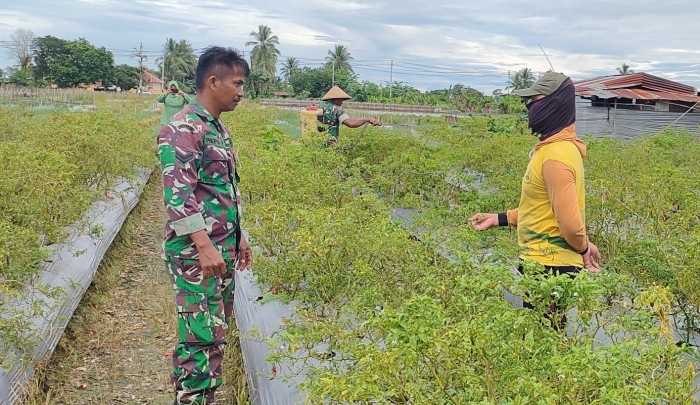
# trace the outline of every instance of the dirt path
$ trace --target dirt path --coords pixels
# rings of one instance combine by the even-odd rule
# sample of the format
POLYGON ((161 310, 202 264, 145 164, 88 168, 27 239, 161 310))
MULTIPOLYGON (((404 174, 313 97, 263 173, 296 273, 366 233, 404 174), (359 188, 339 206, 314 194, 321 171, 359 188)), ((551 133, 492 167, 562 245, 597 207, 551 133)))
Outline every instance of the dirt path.
MULTIPOLYGON (((163 224, 165 219, 159 173, 155 173, 144 192, 140 203, 128 219, 100 267, 91 287, 78 308, 57 348, 55 355, 44 366, 43 371, 31 384, 26 405, 93 404, 173 404, 172 387, 169 378, 172 364, 170 355, 176 340, 175 326, 176 322, 173 292, 160 256, 163 224)), ((232 331, 225 370, 226 375, 225 388, 216 403, 223 404, 247 404, 247 392, 241 364, 237 335, 232 331)))

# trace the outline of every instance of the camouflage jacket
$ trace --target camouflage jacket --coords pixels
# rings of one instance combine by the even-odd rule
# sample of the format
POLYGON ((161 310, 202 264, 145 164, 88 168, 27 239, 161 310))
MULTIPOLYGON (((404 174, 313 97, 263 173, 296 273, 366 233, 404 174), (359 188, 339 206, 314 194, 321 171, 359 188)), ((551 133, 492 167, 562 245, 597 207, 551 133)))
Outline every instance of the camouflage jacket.
POLYGON ((322 124, 326 126, 329 136, 336 138, 338 138, 340 125, 348 116, 346 115, 342 106, 336 106, 330 101, 323 101, 317 106, 321 111, 318 116, 318 121, 322 124))
POLYGON ((218 248, 226 261, 235 259, 240 238, 241 197, 238 188, 239 179, 236 168, 237 156, 232 145, 231 134, 220 119, 216 119, 202 106, 195 102, 176 114, 168 125, 163 126, 158 135, 158 149, 163 177, 164 199, 168 217, 165 227, 163 249, 164 256, 198 260, 199 254, 189 235, 204 229, 218 248))

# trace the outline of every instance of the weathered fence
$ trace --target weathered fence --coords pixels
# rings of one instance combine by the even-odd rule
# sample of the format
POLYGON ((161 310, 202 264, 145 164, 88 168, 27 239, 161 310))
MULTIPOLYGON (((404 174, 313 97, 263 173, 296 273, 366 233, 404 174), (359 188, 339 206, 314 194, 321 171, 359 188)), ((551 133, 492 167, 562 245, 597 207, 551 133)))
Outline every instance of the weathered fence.
POLYGON ((655 135, 667 128, 678 129, 686 129, 692 132, 698 132, 700 124, 700 113, 691 112, 686 114, 670 112, 628 110, 611 107, 610 109, 603 107, 591 107, 589 101, 580 100, 576 105, 576 128, 579 135, 590 134, 597 136, 607 136, 626 139, 641 135, 655 135))
MULTIPOLYGON (((420 105, 398 104, 359 102, 346 102, 342 105, 349 110, 369 111, 385 113, 429 114, 436 114, 457 113, 456 110, 446 107, 420 105)), ((315 100, 309 99, 305 100, 287 99, 260 99, 261 105, 272 105, 284 108, 302 109, 311 104, 318 104, 320 100, 315 100)))

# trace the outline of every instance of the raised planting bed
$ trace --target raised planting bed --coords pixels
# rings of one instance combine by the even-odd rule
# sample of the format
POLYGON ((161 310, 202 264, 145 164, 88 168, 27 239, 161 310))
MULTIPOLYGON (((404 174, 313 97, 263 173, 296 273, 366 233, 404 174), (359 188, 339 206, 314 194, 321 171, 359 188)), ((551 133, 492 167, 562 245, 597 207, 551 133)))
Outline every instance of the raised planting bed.
MULTIPOLYGON (((501 259, 517 257, 514 234, 505 229, 479 234, 464 225, 474 212, 497 212, 517 205, 520 182, 529 151, 537 141, 510 119, 471 119, 452 127, 435 120, 423 134, 445 146, 429 147, 413 136, 371 129, 351 152, 337 154, 322 147, 323 136, 294 141, 280 133, 270 143, 268 127, 275 114, 268 108, 264 113, 243 109, 228 117, 242 158, 242 189, 247 198, 244 221, 254 244, 260 248, 255 267, 258 291, 237 298, 252 303, 250 313, 266 313, 260 320, 249 316, 241 335, 258 345, 249 380, 260 405, 277 393, 286 394, 270 403, 296 403, 295 386, 309 403, 415 403, 428 404, 548 402, 693 403, 695 392, 696 365, 686 357, 692 351, 676 345, 671 317, 678 291, 675 285, 656 286, 623 275, 637 273, 638 267, 628 268, 608 238, 600 242, 609 271, 598 277, 584 274, 576 279, 526 277, 517 281, 501 259), (538 311, 517 310, 503 298, 503 288, 521 296, 527 290, 546 303, 552 300, 576 311, 578 318, 586 323, 579 334, 555 333, 538 311), (396 205, 418 211, 429 220, 415 222, 426 231, 423 242, 391 220, 387 213, 396 205), (490 194, 465 186, 468 177, 448 185, 445 178, 457 168, 489 175, 480 187, 490 194), (447 246, 456 258, 448 261, 432 242, 447 246), (615 338, 607 345, 600 345, 599 330, 615 338), (473 253, 488 251, 483 262, 475 262, 473 253), (267 349, 267 364, 259 359, 267 349)), ((614 176, 602 168, 621 157, 633 157, 635 143, 606 155, 602 151, 613 143, 592 143, 591 156, 598 150, 601 161, 586 161, 591 189, 614 176)), ((669 176, 692 176, 694 151, 663 144, 674 140, 661 138, 639 148, 671 157, 689 169, 669 176)), ((614 175, 630 175, 619 187, 627 187, 636 180, 659 195, 663 188, 643 178, 649 174, 641 155, 633 171, 618 170, 614 175)), ((593 197, 589 197, 589 224, 594 242, 603 219, 593 197)), ((352 143, 358 131, 345 131, 340 145, 352 143)), ((683 199, 679 212, 694 213, 691 199, 683 199)), ((663 238, 665 234, 651 232, 643 238, 663 238)), ((664 258, 655 251, 650 257, 664 258)))

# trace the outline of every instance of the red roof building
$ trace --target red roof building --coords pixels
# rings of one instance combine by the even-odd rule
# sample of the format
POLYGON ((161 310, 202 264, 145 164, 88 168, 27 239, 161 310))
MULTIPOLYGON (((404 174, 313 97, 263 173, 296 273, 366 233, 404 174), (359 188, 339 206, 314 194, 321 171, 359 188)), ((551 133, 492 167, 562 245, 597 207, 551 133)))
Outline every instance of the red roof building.
POLYGON ((163 91, 163 83, 161 79, 155 75, 150 72, 146 71, 144 73, 144 87, 149 90, 163 91))
MULTIPOLYGON (((591 100, 591 105, 605 107, 614 105, 618 108, 650 111, 685 112, 698 106, 700 98, 696 89, 690 86, 644 73, 636 73, 632 74, 599 77, 575 82, 576 94, 582 98, 591 100)), ((700 107, 691 111, 700 113, 700 107)))

